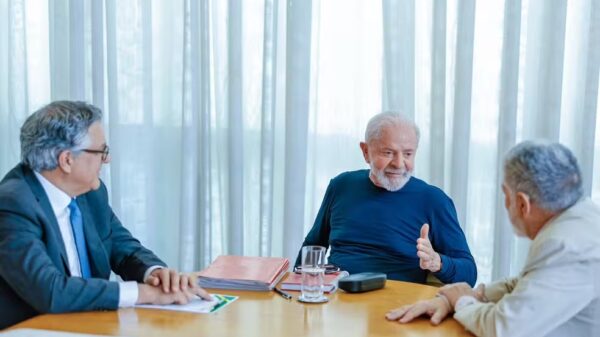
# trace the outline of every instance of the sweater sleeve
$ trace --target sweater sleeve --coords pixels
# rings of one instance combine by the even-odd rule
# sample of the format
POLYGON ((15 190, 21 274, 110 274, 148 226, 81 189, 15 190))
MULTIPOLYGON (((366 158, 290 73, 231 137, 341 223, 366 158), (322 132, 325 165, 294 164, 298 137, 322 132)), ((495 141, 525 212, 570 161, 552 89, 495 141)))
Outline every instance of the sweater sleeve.
POLYGON ((440 255, 442 262, 442 269, 434 274, 439 280, 445 283, 465 282, 474 287, 477 277, 477 271, 474 259, 470 252, 465 236, 459 224, 455 207, 451 199, 443 194, 437 198, 438 200, 434 205, 430 219, 430 240, 435 251, 440 255))
MULTIPOLYGON (((328 186, 318 213, 315 219, 313 226, 305 238, 302 244, 302 247, 312 245, 322 246, 328 248, 329 246, 330 222, 330 210, 333 199, 335 180, 332 178, 328 186)), ((300 249, 294 266, 299 266, 302 258, 301 254, 302 250, 300 249)))

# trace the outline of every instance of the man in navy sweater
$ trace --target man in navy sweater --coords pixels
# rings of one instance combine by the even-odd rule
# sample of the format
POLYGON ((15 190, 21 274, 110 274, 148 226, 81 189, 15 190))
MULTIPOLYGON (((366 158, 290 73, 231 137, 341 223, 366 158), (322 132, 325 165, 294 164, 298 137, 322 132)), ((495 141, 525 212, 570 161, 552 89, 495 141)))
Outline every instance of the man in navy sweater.
MULTIPOLYGON (((364 141, 359 144, 365 160, 370 166, 370 170, 361 170, 343 173, 331 180, 313 226, 303 242, 303 246, 312 245, 331 247, 329 262, 351 273, 366 272, 383 272, 390 279, 421 283, 426 281, 429 272, 444 283, 466 282, 474 286, 477 276, 476 266, 458 222, 454 203, 442 190, 412 176, 420 132, 414 123, 398 114, 387 112, 374 116, 368 124, 364 141)), ((301 263, 299 254, 296 265, 301 263)))

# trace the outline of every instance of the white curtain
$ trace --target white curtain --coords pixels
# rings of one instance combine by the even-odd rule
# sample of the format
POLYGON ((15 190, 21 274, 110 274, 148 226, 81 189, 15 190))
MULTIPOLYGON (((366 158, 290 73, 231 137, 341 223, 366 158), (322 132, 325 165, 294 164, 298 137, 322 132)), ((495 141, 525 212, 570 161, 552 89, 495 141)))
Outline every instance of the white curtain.
POLYGON ((381 110, 399 110, 415 118, 422 131, 415 175, 444 189, 453 199, 478 266, 480 282, 517 273, 521 266, 528 242, 514 239, 504 208, 500 188, 502 156, 512 145, 524 139, 543 138, 560 141, 572 148, 580 160, 588 195, 600 200, 600 147, 598 117, 600 46, 600 0, 531 0, 457 1, 285 0, 0 0, 0 174, 4 174, 19 161, 18 129, 30 112, 52 100, 78 98, 102 107, 113 160, 101 174, 110 189, 111 203, 127 229, 171 265, 186 271, 200 269, 220 254, 234 254, 294 257, 317 212, 329 179, 344 171, 365 168, 358 145, 369 117, 381 110))

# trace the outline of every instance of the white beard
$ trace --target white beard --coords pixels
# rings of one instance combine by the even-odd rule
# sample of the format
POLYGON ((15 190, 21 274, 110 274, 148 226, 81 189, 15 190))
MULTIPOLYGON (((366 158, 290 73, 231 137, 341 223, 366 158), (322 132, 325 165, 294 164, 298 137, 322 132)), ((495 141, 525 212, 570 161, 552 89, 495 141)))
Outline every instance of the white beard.
POLYGON ((380 186, 381 187, 391 192, 395 192, 401 189, 408 182, 412 175, 412 172, 404 170, 399 171, 394 173, 400 173, 401 175, 399 178, 391 179, 385 175, 385 170, 379 170, 371 167, 370 173, 375 179, 380 186))

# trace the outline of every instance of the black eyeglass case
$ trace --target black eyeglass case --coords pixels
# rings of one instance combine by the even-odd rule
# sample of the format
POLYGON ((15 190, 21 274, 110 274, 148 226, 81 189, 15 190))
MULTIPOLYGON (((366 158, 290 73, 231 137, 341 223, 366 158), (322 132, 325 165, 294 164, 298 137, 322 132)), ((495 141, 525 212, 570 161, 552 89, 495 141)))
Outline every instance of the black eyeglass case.
POLYGON ((365 292, 382 288, 385 286, 385 282, 387 278, 385 273, 363 272, 365 273, 361 273, 353 274, 343 278, 338 281, 338 287, 343 290, 350 293, 356 293, 365 292))

